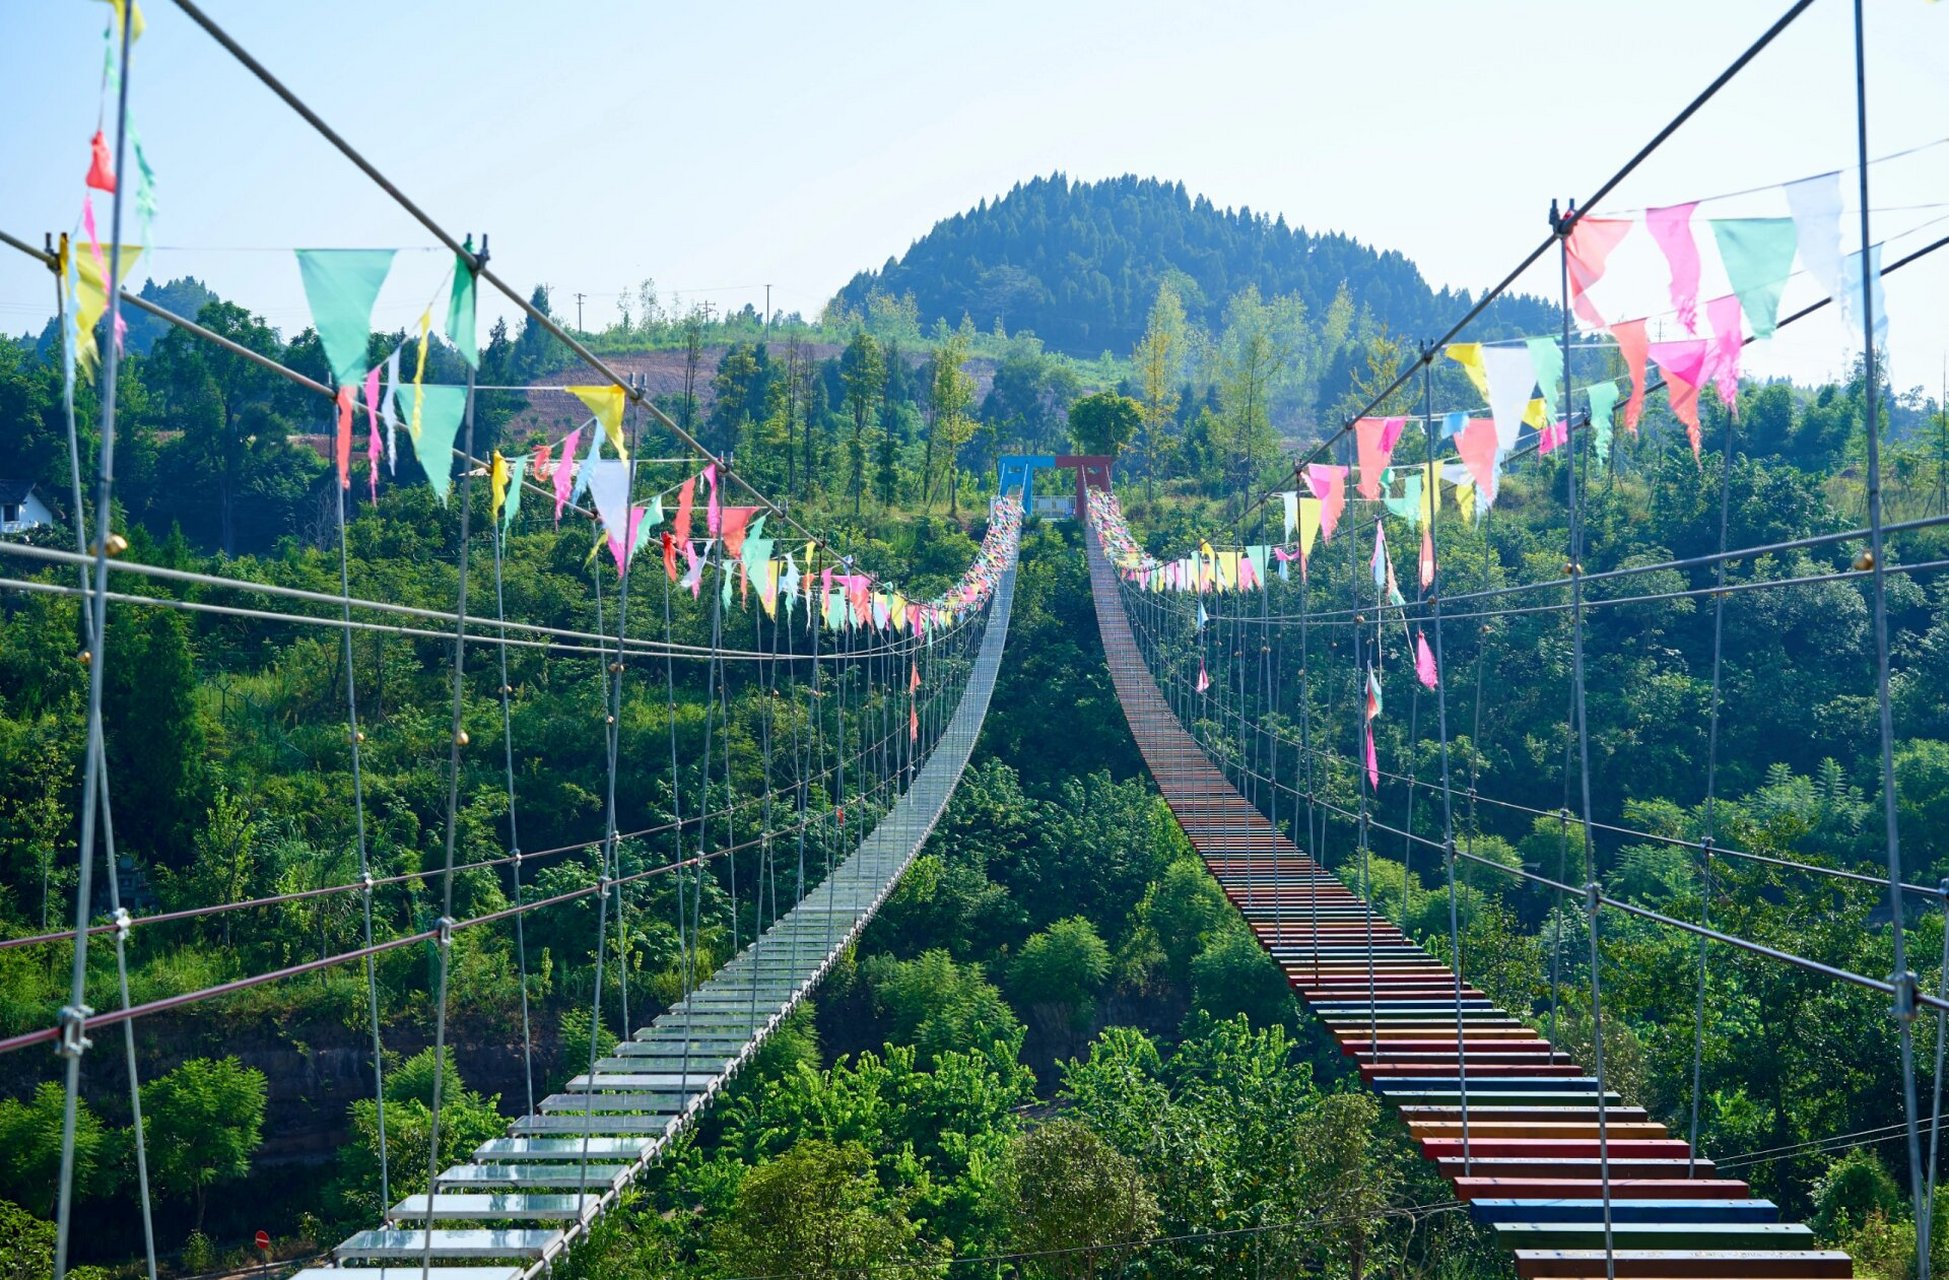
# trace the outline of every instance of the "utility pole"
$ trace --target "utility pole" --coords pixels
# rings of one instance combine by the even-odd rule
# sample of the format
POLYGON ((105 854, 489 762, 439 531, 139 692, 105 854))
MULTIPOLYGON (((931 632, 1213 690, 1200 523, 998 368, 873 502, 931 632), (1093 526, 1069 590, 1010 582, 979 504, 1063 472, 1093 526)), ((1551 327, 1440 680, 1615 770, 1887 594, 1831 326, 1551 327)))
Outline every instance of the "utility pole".
POLYGON ((769 338, 771 327, 771 284, 767 283, 764 287, 766 292, 765 323, 764 325, 767 337, 769 338))
POLYGON ((586 332, 583 323, 583 303, 586 295, 579 292, 574 295, 577 303, 577 328, 578 332, 586 332))

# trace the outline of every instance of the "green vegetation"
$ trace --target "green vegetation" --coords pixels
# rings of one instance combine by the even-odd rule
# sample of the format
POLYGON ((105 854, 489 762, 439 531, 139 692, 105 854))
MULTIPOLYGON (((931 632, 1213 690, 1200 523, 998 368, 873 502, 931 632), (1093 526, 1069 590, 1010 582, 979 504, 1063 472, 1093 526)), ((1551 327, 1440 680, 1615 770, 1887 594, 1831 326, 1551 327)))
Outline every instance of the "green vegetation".
MULTIPOLYGON (((562 1264, 566 1277, 725 1277, 874 1267, 1019 1275, 1504 1274, 1393 1121, 1356 1085, 1191 851, 1142 771, 1102 662, 1077 527, 1028 527, 1010 649, 975 759, 936 833, 871 928, 677 1150, 562 1264)), ((1175 187, 1039 182, 948 226, 816 322, 666 315, 650 290, 593 342, 603 351, 682 351, 687 379, 665 408, 863 562, 921 590, 942 586, 969 560, 997 454, 1079 447, 1113 453, 1138 532, 1161 554, 1232 525, 1286 450, 1393 378, 1409 335, 1458 310, 1395 257, 1193 204, 1175 187), (1057 266, 1065 241, 1150 202, 1172 217, 1103 242, 1103 285, 1057 266), (1038 211, 1068 208, 1033 263, 1011 253, 1038 211), (1001 297, 1010 333, 958 322, 1001 297), (1102 343, 1130 356, 1088 363, 1054 352, 1102 343)), ((149 1157, 166 1264, 181 1273, 226 1264, 259 1225, 291 1253, 377 1221, 382 1115, 394 1198, 422 1189, 432 1141, 431 954, 415 946, 378 959, 387 1099, 369 1099, 364 974, 349 966, 234 995, 137 1028, 149 1157), (264 1159, 264 1141, 307 1119, 318 1163, 264 1159), (298 1074, 331 1061, 343 1087, 304 1097, 298 1074)), ((117 604, 108 633, 107 748, 124 894, 144 913, 350 884, 359 878, 340 640, 329 628, 117 604)), ((1609 596, 1706 588, 1710 571, 1671 571, 1593 588, 1586 657, 1599 820, 1653 834, 1600 841, 1596 871, 1618 898, 1722 928, 1872 975, 1893 964, 1879 891, 1720 857, 1708 883, 1687 845, 1703 837, 1711 600, 1608 603, 1609 596)), ((1739 1170, 1882 1278, 1903 1275, 1914 1246, 1899 1148, 1821 1142, 1899 1119, 1885 1000, 1744 954, 1711 950, 1701 1146, 1716 1158, 1787 1148, 1739 1170)), ((123 376, 117 495, 132 562, 336 594, 336 490, 313 441, 321 407, 253 367, 137 320, 123 376)), ((1881 856, 1865 597, 1858 582, 1828 581, 1728 597, 1714 835, 1721 845, 1873 873, 1881 856)), ((620 1027, 624 981, 638 1023, 683 989, 675 885, 652 875, 620 891, 628 925, 595 990, 592 896, 501 926, 458 935, 439 1130, 447 1154, 501 1131, 521 1095, 508 1044, 528 978, 539 1089, 562 1083, 620 1027)), ((468 658, 456 861, 490 864, 510 847, 504 748, 511 744, 522 841, 524 898, 593 888, 607 782, 601 654, 512 649, 505 740, 491 651, 468 658)), ((1464 847, 1485 861, 1575 877, 1582 854, 1563 822, 1567 639, 1561 614, 1532 612, 1449 626, 1444 652, 1454 769, 1480 796, 1456 812, 1464 847)), ((61 928, 70 909, 86 669, 71 597, 16 593, 0 617, 0 931, 14 937, 61 928)), ((834 730, 827 703, 769 698, 758 676, 732 670, 714 705, 693 668, 670 681, 644 663, 623 683, 616 790, 624 875, 669 862, 680 848, 661 828, 704 796, 705 730, 740 799, 791 791, 795 764, 775 744, 834 730)), ((437 636, 358 632, 353 641, 377 937, 416 934, 437 915, 445 835, 449 645, 437 636)), ((1849 528, 1862 514, 1860 377, 1827 388, 1749 387, 1742 394, 1728 538, 1750 545, 1849 528)), ((1470 980, 1589 1054, 1588 939, 1578 905, 1471 862, 1456 887, 1460 952, 1470 980)), ((1660 407, 1593 472, 1586 509, 1591 571, 1704 555, 1717 547, 1718 454, 1697 465, 1660 407)), ((1949 874, 1949 592, 1920 574, 1891 578, 1899 794, 1913 880, 1949 874)), ((1610 1077, 1662 1120, 1681 1121, 1690 1102, 1692 940, 1609 916, 1601 942, 1610 1077)), ((339 893, 136 930, 126 945, 138 1002, 344 951, 363 939, 359 897, 339 893)), ((355 473, 347 568, 353 594, 442 611, 456 595, 460 512, 436 505, 409 456, 374 507, 355 473)), ((42 1057, 0 1097, 0 1278, 45 1272, 63 1097, 42 1057)), ((1556 575, 1565 557, 1561 460, 1519 468, 1485 526, 1442 525, 1453 592, 1556 575)), ((504 547, 508 615, 577 631, 615 623, 614 573, 588 560, 589 528, 525 505, 504 547)), ((126 1086, 96 1050, 77 1130, 84 1261, 125 1264, 140 1251, 126 1086)), ((0 475, 33 477, 57 507, 68 487, 58 365, 45 342, 0 341, 0 475)), ((1377 839, 1363 871, 1349 824, 1327 817, 1301 839, 1439 954, 1450 955, 1447 879, 1426 850, 1377 839)), ((1889 398, 1889 507, 1898 518, 1949 508, 1949 419, 1910 392, 1889 398)), ((1344 809, 1356 805, 1349 662, 1312 634, 1316 789, 1344 809)), ((1431 701, 1391 662, 1380 760, 1415 777, 1413 830, 1440 829, 1431 701)), ((697 965, 718 965, 769 918, 753 901, 764 855, 753 847, 699 876, 697 965)), ((64 945, 0 950, 0 1031, 42 1027, 67 994, 64 945)), ((285 340, 259 318, 185 280, 149 289, 253 349, 322 375, 315 336, 285 340)), ((852 774, 810 787, 809 879, 878 803, 852 774)), ((557 406, 499 390, 481 395, 477 447, 524 451, 556 432, 557 406)), ((519 386, 563 367, 537 326, 490 334, 482 380, 519 386)), ((514 868, 500 862, 455 877, 456 916, 511 906, 514 868)), ((1343 601, 1368 572, 1360 539, 1315 558, 1312 599, 1343 601)), ((1734 566, 1734 574, 1819 575, 1849 563, 1841 543, 1734 566)), ((1221 654, 1199 730, 1222 752, 1239 749, 1221 654)), ((1299 721, 1296 636, 1284 629, 1282 699, 1262 722, 1290 734, 1299 721)), ((631 627, 662 634, 663 576, 632 580, 631 627)), ((675 595, 669 637, 707 645, 711 602, 675 595)), ((111 946, 92 952, 89 1002, 118 1004, 111 946)), ((747 804, 725 823, 726 842, 757 844, 764 814, 747 804)), ((1903 562, 1949 558, 1942 533, 1904 535, 1903 562)), ((1495 312, 1496 325, 1548 328, 1548 311, 1523 301, 1495 312)), ((1918 913, 1911 940, 1926 963, 1942 944, 1940 918, 1918 913)), ((272 605, 270 597, 193 585, 196 603, 272 605)), ((763 645, 750 609, 732 611, 724 641, 763 645)), ((82 388, 83 469, 92 468, 94 390, 82 388)), ((476 592, 494 573, 481 537, 467 551, 476 592)), ((1440 369, 1437 397, 1469 402, 1460 370, 1440 369)), ((436 346, 428 375, 457 378, 458 356, 436 346)), ((799 886, 781 858, 769 882, 788 903, 799 886)), ((1274 583, 1269 609, 1291 612, 1298 583, 1274 583)))

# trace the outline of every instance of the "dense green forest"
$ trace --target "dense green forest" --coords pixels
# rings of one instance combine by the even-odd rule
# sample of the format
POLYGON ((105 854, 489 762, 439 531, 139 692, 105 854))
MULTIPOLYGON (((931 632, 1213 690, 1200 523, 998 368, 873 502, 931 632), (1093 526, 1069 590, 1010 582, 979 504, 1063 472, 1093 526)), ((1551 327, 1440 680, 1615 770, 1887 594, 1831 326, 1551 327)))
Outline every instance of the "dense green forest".
MULTIPOLYGON (((1030 524, 1003 675, 975 758, 943 822, 876 923, 706 1119, 565 1265, 571 1275, 737 1277, 891 1265, 915 1275, 1505 1275, 1506 1265, 1300 1007, 1192 854, 1142 772, 1102 665, 1077 525, 1030 524)), ((1298 439, 1391 380, 1417 316, 1387 317, 1411 289, 1367 299, 1350 271, 1309 303, 1305 277, 1182 279, 1158 269, 1144 285, 1116 361, 1082 366, 1027 334, 921 324, 925 304, 880 290, 826 326, 657 318, 695 377, 665 408, 859 560, 920 591, 948 583, 974 555, 996 454, 1077 446, 1119 454, 1118 484, 1137 533, 1160 555, 1224 532, 1298 439)), ((107 746, 124 891, 147 911, 301 891, 357 879, 341 640, 331 628, 119 603, 110 611, 107 746)), ((284 1257, 308 1256, 381 1213, 363 973, 345 966, 148 1021, 136 1037, 166 1267, 183 1276, 237 1261, 260 1226, 284 1257)), ((1702 1146, 1886 1280, 1905 1274, 1913 1246, 1892 1129, 1901 1104, 1883 999, 1749 957, 1711 955, 1702 1146)), ((119 390, 118 517, 131 562, 337 594, 337 489, 318 444, 328 406, 173 329, 133 326, 119 390)), ((1830 580, 1728 597, 1717 816, 1721 844, 1872 873, 1880 836, 1867 604, 1859 582, 1830 580)), ((504 736, 496 659, 482 646, 469 657, 455 898, 467 916, 594 885, 606 770, 602 655, 511 649, 504 736), (502 748, 511 747, 527 866, 514 885, 502 748)), ((527 970, 540 1088, 567 1079, 590 1046, 680 994, 684 957, 672 883, 650 877, 622 894, 630 923, 598 994, 588 897, 510 927, 463 934, 441 1124, 458 1152, 526 1109, 515 1034, 527 970)), ((1452 750, 1478 799, 1460 819, 1473 853, 1556 876, 1565 858, 1567 643, 1561 611, 1491 617, 1447 633, 1452 750)), ((12 589, 0 601, 0 935, 59 929, 72 896, 86 670, 73 598, 12 589)), ((1597 607, 1589 621, 1590 721, 1599 821, 1688 841, 1700 837, 1710 650, 1708 597, 1597 607)), ((365 632, 354 639, 379 937, 410 935, 434 916, 445 826, 449 643, 365 632)), ((667 824, 701 792, 708 732, 744 798, 794 785, 768 735, 811 730, 820 710, 779 710, 753 675, 731 673, 714 704, 695 669, 668 684, 645 664, 623 683, 618 782, 625 873, 672 860, 667 824)), ((1889 968, 1887 916, 1877 891, 1720 858, 1708 886, 1684 845, 1605 837, 1597 869, 1615 895, 1689 920, 1707 894, 1721 926, 1872 975, 1889 968)), ((1829 387, 1744 387, 1731 462, 1731 543, 1776 543, 1862 521, 1863 389, 1860 375, 1829 387)), ((1660 407, 1589 477, 1590 570, 1702 555, 1716 546, 1722 410, 1709 404, 1702 465, 1660 407)), ((1590 1042, 1582 917, 1532 886, 1474 867, 1460 886, 1462 959, 1469 978, 1582 1054, 1590 1042)), ((1911 881, 1949 874, 1949 592, 1919 572, 1891 577, 1899 785, 1911 881)), ((1606 1060, 1625 1094, 1681 1127, 1689 1103, 1694 947, 1646 922, 1605 932, 1606 1060)), ((138 1002, 347 949, 362 936, 356 898, 341 895, 138 929, 127 950, 138 1002)), ((352 594, 443 611, 456 596, 460 529, 405 455, 371 504, 358 461, 346 544, 352 594)), ((0 1065, 0 1276, 44 1268, 61 1102, 53 1057, 31 1050, 0 1065)), ((81 1158, 82 1261, 131 1275, 140 1251, 126 1078, 106 1037, 89 1058, 81 1158)), ((395 1199, 423 1183, 434 1080, 430 952, 414 947, 378 963, 395 1199)), ((1524 463, 1482 526, 1442 526, 1454 591, 1555 577, 1565 559, 1563 467, 1524 463)), ((615 617, 614 571, 589 561, 589 528, 526 505, 503 545, 508 616, 583 631, 615 617)), ((1415 934, 1447 953, 1447 881, 1426 851, 1377 841, 1362 865, 1353 829, 1278 792, 1276 817, 1415 934)), ((28 478, 71 519, 58 351, 26 338, 0 342, 0 475, 28 478)), ((1918 393, 1884 388, 1890 511, 1905 519, 1949 510, 1949 419, 1918 393)), ((1381 743, 1395 819, 1438 830, 1430 701, 1393 663, 1381 743)), ((1313 786, 1342 808, 1354 803, 1351 665, 1316 633, 1313 786)), ((701 965, 722 961, 765 920, 755 848, 698 876, 701 965)), ((180 280, 152 294, 265 355, 322 378, 320 345, 180 280)), ((44 1026, 66 995, 66 948, 0 948, 0 1035, 44 1026)), ((476 448, 524 452, 554 436, 563 411, 535 393, 481 393, 476 448)), ((535 325, 490 334, 481 380, 522 386, 565 367, 535 325)), ((813 872, 839 849, 838 811, 870 817, 887 798, 870 773, 818 790, 813 872)), ((1299 786, 1297 643, 1286 635, 1284 705, 1253 721, 1283 739, 1279 769, 1299 786)), ((1858 548, 1844 543, 1734 565, 1734 579, 1841 570, 1858 548)), ((1337 540, 1314 568, 1314 607, 1342 605, 1368 567, 1337 540)), ((117 576, 119 590, 224 605, 274 603, 251 593, 117 576)), ((1218 752, 1241 751, 1223 678, 1192 719, 1218 752)), ((470 577, 495 580, 484 486, 475 485, 470 577)), ((670 637, 708 645, 709 608, 678 593, 670 637)), ((1934 984, 1941 914, 1917 910, 1910 942, 1934 984)), ((661 631, 664 577, 632 580, 631 613, 661 631)), ((117 1005, 112 947, 94 949, 89 1002, 117 1005)), ((1894 544, 1900 563, 1949 558, 1933 528, 1894 544)), ((83 474, 93 471, 95 389, 79 391, 83 474)), ((1633 590, 1701 589, 1709 571, 1671 569, 1633 590)), ((752 647, 776 637, 741 610, 723 638, 752 647)), ((53 588, 73 576, 9 558, 8 574, 53 588)), ((745 806, 723 838, 762 841, 763 816, 745 806)), ((459 380, 458 353, 435 346, 428 376, 459 380)), ((1444 368, 1436 395, 1467 404, 1466 381, 1444 368)), ((1267 607, 1291 613, 1297 583, 1273 583, 1267 607)), ((1244 640, 1233 597, 1212 634, 1244 640)), ((627 349, 640 315, 602 337, 627 349)), ((71 525, 31 539, 72 548, 71 525)))
MULTIPOLYGON (((1343 287, 1356 299, 1364 320, 1393 333, 1432 338, 1472 304, 1466 291, 1434 290, 1403 254, 1371 248, 1342 233, 1312 233, 1247 208, 1218 208, 1206 195, 1190 196, 1183 184, 1127 175, 1098 182, 1075 182, 1061 173, 1016 184, 1006 195, 940 221, 897 259, 855 277, 836 297, 841 306, 864 312, 874 294, 913 297, 923 324, 971 318, 977 327, 1032 331, 1057 351, 1085 357, 1127 350, 1141 336, 1159 284, 1171 283, 1196 323, 1218 328, 1227 300, 1251 287, 1267 298, 1292 295, 1314 316, 1324 316, 1343 287)), ((1549 331, 1555 310, 1547 303, 1519 295, 1492 303, 1470 339, 1549 331)))

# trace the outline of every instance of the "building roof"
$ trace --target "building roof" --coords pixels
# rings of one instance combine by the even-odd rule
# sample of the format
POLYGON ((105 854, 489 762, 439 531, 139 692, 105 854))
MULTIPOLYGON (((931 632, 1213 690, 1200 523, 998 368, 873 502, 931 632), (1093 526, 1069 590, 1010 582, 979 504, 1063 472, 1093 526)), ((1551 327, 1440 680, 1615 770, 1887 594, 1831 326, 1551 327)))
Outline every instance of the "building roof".
POLYGON ((0 502, 12 503, 23 502, 32 492, 35 483, 30 479, 17 479, 0 477, 0 502))

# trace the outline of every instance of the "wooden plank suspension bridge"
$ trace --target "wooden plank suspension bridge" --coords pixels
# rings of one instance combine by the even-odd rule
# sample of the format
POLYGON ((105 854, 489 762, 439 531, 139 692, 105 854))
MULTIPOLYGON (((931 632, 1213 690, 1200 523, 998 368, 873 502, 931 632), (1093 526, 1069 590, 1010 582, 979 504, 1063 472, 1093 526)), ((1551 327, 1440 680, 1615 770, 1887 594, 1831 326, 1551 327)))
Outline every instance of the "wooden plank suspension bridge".
POLYGON ((1776 1204, 1753 1196, 1745 1181, 1720 1177, 1712 1163, 1614 1093, 1520 1019, 1502 1009, 1350 891, 1329 869, 1302 851, 1234 786, 1173 713, 1147 668, 1121 601, 1116 574, 1092 530, 1085 532, 1090 580, 1108 666, 1137 745, 1181 829, 1297 994, 1356 1064, 1361 1077, 1395 1108, 1418 1147, 1514 1256, 1523 1278, 1629 1277, 1633 1280, 1793 1280, 1852 1276, 1849 1255, 1819 1248, 1806 1225, 1782 1222, 1776 1204))

